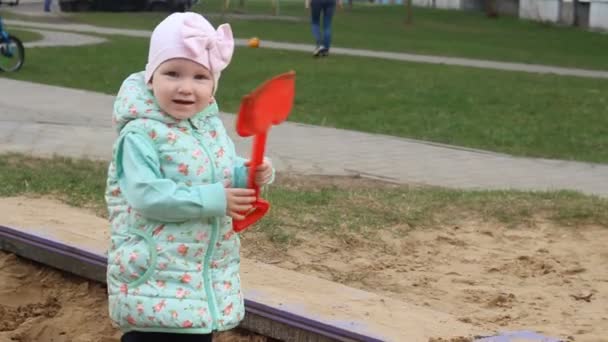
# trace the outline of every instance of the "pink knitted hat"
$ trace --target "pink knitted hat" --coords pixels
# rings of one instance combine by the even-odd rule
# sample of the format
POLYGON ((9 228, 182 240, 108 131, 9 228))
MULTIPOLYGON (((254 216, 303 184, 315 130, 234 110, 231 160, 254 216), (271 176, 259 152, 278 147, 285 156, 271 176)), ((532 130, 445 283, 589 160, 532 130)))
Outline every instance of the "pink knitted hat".
POLYGON ((234 41, 230 24, 221 24, 217 30, 201 15, 191 12, 185 13, 173 13, 163 20, 154 30, 151 37, 148 60, 145 70, 145 79, 148 84, 154 72, 160 64, 170 59, 177 58, 185 58, 200 64, 209 69, 214 78, 214 93, 216 91, 221 72, 230 62, 234 49, 234 41))

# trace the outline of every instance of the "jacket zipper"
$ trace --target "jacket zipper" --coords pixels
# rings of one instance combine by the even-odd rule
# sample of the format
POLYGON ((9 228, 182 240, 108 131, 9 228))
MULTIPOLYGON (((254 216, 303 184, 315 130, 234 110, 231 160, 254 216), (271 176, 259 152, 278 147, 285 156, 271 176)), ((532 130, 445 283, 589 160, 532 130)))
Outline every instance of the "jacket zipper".
MULTIPOLYGON (((219 314, 214 293, 211 279, 210 264, 210 260, 217 241, 219 226, 219 218, 212 218, 212 230, 210 243, 205 255, 203 273, 203 278, 212 320, 212 330, 218 330, 218 320, 219 314)), ((215 183, 215 168, 211 155, 209 151, 202 141, 202 138, 197 128, 189 118, 188 120, 193 130, 193 133, 208 157, 210 162, 211 176, 211 183, 215 183)))

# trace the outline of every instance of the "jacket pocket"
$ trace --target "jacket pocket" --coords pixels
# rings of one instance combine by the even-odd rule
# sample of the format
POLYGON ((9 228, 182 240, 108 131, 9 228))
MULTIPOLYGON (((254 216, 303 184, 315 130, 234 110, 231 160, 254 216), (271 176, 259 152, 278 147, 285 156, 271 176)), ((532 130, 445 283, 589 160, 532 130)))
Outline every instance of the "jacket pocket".
POLYGON ((130 239, 124 242, 120 248, 115 252, 115 256, 111 270, 111 274, 115 279, 131 288, 137 287, 148 280, 155 270, 157 261, 157 248, 156 243, 153 238, 144 232, 136 229, 128 229, 130 239))

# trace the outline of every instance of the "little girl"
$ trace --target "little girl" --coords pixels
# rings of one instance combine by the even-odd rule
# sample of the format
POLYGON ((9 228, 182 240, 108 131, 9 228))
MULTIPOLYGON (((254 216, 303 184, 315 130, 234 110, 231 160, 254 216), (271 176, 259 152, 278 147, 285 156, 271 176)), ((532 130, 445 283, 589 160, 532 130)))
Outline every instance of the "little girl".
MULTIPOLYGON (((218 116, 218 107, 213 96, 217 90, 220 73, 230 62, 235 47, 230 26, 224 23, 216 31, 206 19, 196 13, 176 13, 169 16, 156 27, 151 37, 148 61, 145 71, 130 75, 123 83, 115 100, 113 121, 120 135, 114 145, 113 158, 109 168, 106 197, 111 225, 111 245, 109 249, 107 276, 110 318, 123 330, 122 342, 147 341, 211 341, 213 331, 227 330, 237 326, 244 316, 243 297, 240 286, 239 236, 232 230, 232 219, 242 219, 241 213, 251 209, 255 191, 245 188, 248 170, 246 161, 236 155, 234 146, 218 116)), ((271 183, 274 170, 267 159, 256 171, 256 182, 260 185, 271 183)))

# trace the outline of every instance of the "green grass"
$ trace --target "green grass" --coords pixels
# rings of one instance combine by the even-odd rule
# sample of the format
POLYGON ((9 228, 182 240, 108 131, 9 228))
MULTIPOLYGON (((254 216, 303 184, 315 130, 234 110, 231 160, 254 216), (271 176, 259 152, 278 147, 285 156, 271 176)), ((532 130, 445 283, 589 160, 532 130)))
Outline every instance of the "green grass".
POLYGON ((416 188, 404 187, 387 188, 383 187, 360 189, 354 186, 354 190, 327 186, 319 189, 285 189, 278 187, 273 188, 264 196, 272 203, 278 203, 268 222, 261 225, 265 229, 271 229, 275 226, 318 231, 331 235, 349 232, 365 234, 372 233, 380 229, 391 227, 402 230, 403 234, 409 229, 447 226, 471 217, 481 218, 486 221, 499 222, 511 227, 529 224, 541 217, 546 216, 550 222, 566 226, 576 226, 582 224, 595 224, 608 227, 608 214, 604 213, 607 200, 589 197, 573 192, 469 191, 465 191, 427 187, 416 188))
POLYGON ((13 154, 0 155, 0 183, 4 185, 0 189, 0 196, 5 197, 29 194, 52 196, 56 197, 75 207, 93 207, 99 215, 105 215, 104 202, 105 181, 107 170, 107 165, 99 162, 62 158, 46 159, 31 158, 13 154))
MULTIPOLYGON (((415 8, 413 26, 404 25, 404 8, 400 6, 373 6, 357 3, 352 11, 342 11, 337 14, 334 25, 334 46, 474 58, 527 63, 544 64, 596 69, 608 69, 608 41, 603 34, 591 32, 576 28, 554 26, 536 22, 518 20, 513 17, 487 18, 482 13, 415 8)), ((258 36, 262 39, 313 44, 308 21, 308 12, 303 9, 303 1, 281 1, 281 14, 300 18, 298 22, 274 20, 253 20, 228 18, 237 37, 244 38, 258 36)), ((113 27, 146 29, 151 30, 165 15, 158 13, 77 13, 63 19, 74 22, 113 27)), ((270 14, 271 10, 270 1, 249 0, 245 12, 270 14)), ((208 1, 195 9, 202 13, 220 13, 220 0, 208 1)), ((216 24, 223 21, 219 16, 210 16, 210 20, 216 24)))
POLYGON ((18 29, 12 29, 9 31, 9 35, 10 34, 17 37, 18 38, 24 43, 40 40, 43 38, 42 35, 36 32, 18 29))
MULTIPOLYGON (((337 56, 316 61, 305 53, 271 50, 238 48, 230 66, 222 75, 218 95, 222 110, 236 113, 241 97, 271 75, 293 69, 297 71, 297 95, 291 121, 378 133, 496 151, 525 156, 576 160, 608 163, 608 101, 602 94, 608 93, 608 81, 604 80, 508 72, 337 56)), ((111 42, 93 46, 27 49, 27 65, 19 72, 1 76, 18 79, 114 94, 126 75, 143 68, 147 54, 147 40, 137 38, 113 37, 111 42)))
MULTIPOLYGON (((256 231, 264 232, 269 241, 281 245, 297 242, 297 232, 310 232, 336 236, 344 234, 362 234, 368 236, 384 229, 405 233, 412 229, 452 226, 461 220, 473 217, 510 226, 528 225, 541 218, 562 226, 597 225, 608 227, 608 200, 571 192, 464 191, 427 187, 416 187, 381 185, 362 185, 353 180, 346 185, 328 181, 322 184, 308 185, 306 176, 296 181, 292 178, 282 179, 280 174, 278 184, 271 187, 263 196, 274 204, 268 216, 257 226, 256 231)), ((101 216, 107 216, 103 195, 105 187, 107 163, 66 159, 62 158, 42 159, 6 154, 0 156, 0 190, 0 197, 24 195, 33 196, 50 196, 58 198, 73 206, 93 209, 101 216)))

